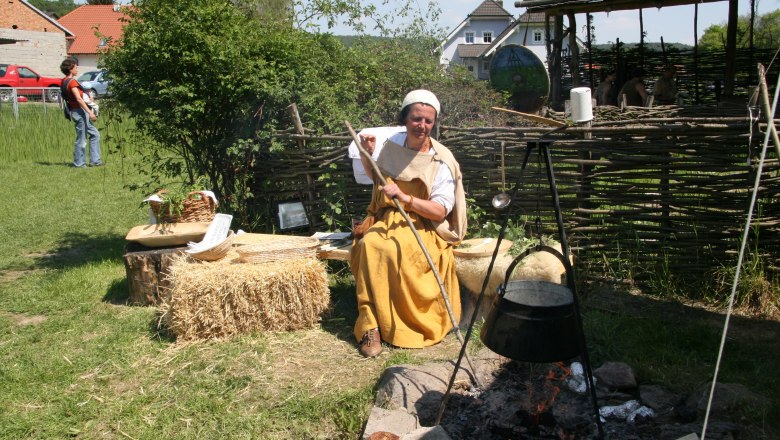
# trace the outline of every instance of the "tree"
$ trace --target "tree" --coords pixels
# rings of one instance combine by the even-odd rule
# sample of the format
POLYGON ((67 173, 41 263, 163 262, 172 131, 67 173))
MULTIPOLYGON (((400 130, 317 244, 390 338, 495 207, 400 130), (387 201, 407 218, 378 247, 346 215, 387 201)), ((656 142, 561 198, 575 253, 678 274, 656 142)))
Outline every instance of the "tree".
POLYGON ((436 25, 441 14, 441 10, 435 0, 428 0, 422 4, 417 0, 382 0, 382 5, 387 7, 393 6, 381 14, 376 6, 377 1, 355 0, 295 0, 293 19, 295 27, 308 30, 314 30, 315 26, 314 19, 324 19, 328 30, 339 24, 346 25, 358 33, 363 34, 373 31, 383 37, 403 37, 414 38, 419 37, 432 38, 439 42, 446 34, 446 30, 436 25))
POLYGON ((73 0, 30 0, 30 3, 38 9, 53 17, 58 18, 63 16, 75 9, 77 6, 73 0))
MULTIPOLYGON (((274 132, 293 126, 287 107, 295 102, 305 123, 324 132, 344 131, 343 120, 350 120, 356 127, 392 123, 403 95, 414 88, 444 89, 449 80, 430 53, 434 40, 427 37, 384 39, 359 38, 349 49, 331 34, 313 34, 292 27, 288 21, 259 14, 254 2, 235 3, 228 0, 137 0, 133 9, 127 11, 129 18, 123 37, 103 58, 103 65, 113 73, 112 92, 116 101, 133 116, 139 129, 157 145, 147 157, 146 167, 152 183, 182 176, 190 184, 202 176, 207 178, 220 199, 246 223, 246 198, 252 197, 247 189, 272 176, 259 176, 252 173, 252 163, 262 151, 285 148, 275 142, 274 132)), ((461 81, 453 89, 464 87, 461 81)))
MULTIPOLYGON (((776 10, 757 17, 754 26, 754 47, 761 49, 776 49, 780 43, 780 10, 776 10)), ((726 35, 727 31, 727 23, 722 23, 709 26, 705 31, 699 41, 699 45, 704 48, 721 49, 725 48, 726 35)), ((746 49, 750 47, 749 42, 749 16, 740 16, 737 25, 737 47, 740 49, 746 49)))
POLYGON ((86 0, 87 5, 112 5, 116 2, 113 0, 86 0))

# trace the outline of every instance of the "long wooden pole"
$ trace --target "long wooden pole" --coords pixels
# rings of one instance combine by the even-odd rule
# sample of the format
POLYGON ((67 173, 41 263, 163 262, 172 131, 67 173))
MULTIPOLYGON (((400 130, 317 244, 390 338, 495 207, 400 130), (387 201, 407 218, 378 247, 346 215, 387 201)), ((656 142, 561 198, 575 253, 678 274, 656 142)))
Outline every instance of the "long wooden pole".
POLYGON ((493 106, 492 109, 509 113, 513 114, 532 121, 544 124, 555 127, 564 126, 568 124, 562 122, 547 118, 541 116, 517 111, 493 106))
POLYGON ((769 130, 779 157, 780 159, 780 140, 774 122, 774 115, 772 115, 769 99, 768 88, 766 81, 766 74, 765 67, 759 63, 758 67, 759 83, 763 110, 766 116, 767 122, 767 130, 769 130))
MULTIPOLYGON (((437 282, 455 333, 462 346, 465 343, 453 311, 450 300, 435 264, 433 261, 411 219, 396 196, 392 198, 396 207, 409 226, 414 236, 422 250, 437 282)), ((359 138, 348 121, 344 121, 347 128, 360 153, 367 158, 372 168, 374 176, 383 185, 387 184, 386 180, 378 166, 371 156, 362 146, 359 138)), ((472 371, 475 384, 481 388, 481 384, 475 367, 467 353, 466 358, 472 371)))

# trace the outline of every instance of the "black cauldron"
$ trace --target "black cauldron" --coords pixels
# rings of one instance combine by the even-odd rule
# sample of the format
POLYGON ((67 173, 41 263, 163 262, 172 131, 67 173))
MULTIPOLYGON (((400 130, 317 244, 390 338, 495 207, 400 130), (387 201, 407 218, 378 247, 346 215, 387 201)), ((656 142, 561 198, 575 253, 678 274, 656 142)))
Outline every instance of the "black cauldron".
MULTIPOLYGON (((570 287, 545 281, 514 280, 506 282, 500 287, 481 330, 480 338, 487 347, 496 353, 517 361, 540 362, 565 361, 581 354, 578 318, 574 295, 570 287)), ((556 249, 541 247, 559 257, 567 268, 567 276, 571 274, 570 265, 556 249)), ((519 261, 530 253, 529 251, 515 259, 507 270, 506 279, 510 278, 511 273, 519 261)))

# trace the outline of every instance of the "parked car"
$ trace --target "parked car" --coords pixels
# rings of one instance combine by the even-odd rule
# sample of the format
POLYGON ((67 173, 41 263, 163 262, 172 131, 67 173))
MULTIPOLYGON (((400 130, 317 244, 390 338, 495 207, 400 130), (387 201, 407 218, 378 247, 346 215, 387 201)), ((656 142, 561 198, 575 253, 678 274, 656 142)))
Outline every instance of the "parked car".
POLYGON ((40 75, 28 67, 14 64, 6 64, 0 63, 0 101, 8 102, 12 99, 13 93, 9 88, 18 88, 17 95, 40 95, 45 91, 46 97, 49 101, 57 101, 59 97, 62 78, 48 77, 40 75), (31 89, 24 89, 29 86, 31 89))
POLYGON ((84 73, 77 78, 85 93, 89 94, 93 101, 98 97, 108 96, 110 93, 109 87, 112 81, 109 74, 106 70, 101 70, 97 71, 89 71, 84 73))

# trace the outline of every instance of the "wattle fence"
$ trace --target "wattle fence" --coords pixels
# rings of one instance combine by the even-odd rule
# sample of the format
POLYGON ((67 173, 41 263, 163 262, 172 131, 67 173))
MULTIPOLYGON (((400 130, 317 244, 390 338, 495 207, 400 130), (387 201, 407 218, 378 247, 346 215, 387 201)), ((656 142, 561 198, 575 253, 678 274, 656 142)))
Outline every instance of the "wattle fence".
MULTIPOLYGON (((705 275, 717 267, 734 263, 743 233, 766 126, 744 110, 727 111, 714 108, 667 108, 622 110, 599 107, 591 127, 575 126, 547 135, 563 217, 569 241, 582 266, 606 270, 618 261, 633 268, 633 275, 641 279, 643 270, 662 271, 686 275, 705 275)), ((257 184, 253 189, 256 215, 270 226, 278 202, 301 201, 307 209, 311 231, 345 229, 352 218, 361 218, 369 199, 369 187, 355 183, 347 150, 350 139, 346 133, 323 135, 299 128, 277 133, 277 140, 290 143, 286 151, 262 154, 254 168, 257 184)), ((502 149, 508 190, 513 188, 521 175, 521 163, 529 146, 551 129, 544 127, 493 127, 467 128, 443 126, 438 139, 452 150, 462 167, 468 200, 497 219, 500 213, 491 206, 491 198, 502 190, 502 149)), ((780 270, 780 163, 771 143, 760 179, 756 208, 749 235, 751 256, 759 256, 768 271, 776 273, 780 270)), ((546 233, 555 233, 554 211, 544 167, 534 147, 513 204, 518 220, 526 220, 529 230, 538 216, 546 233)))

